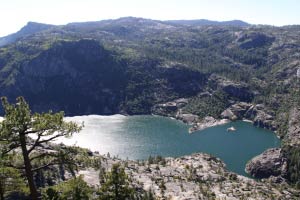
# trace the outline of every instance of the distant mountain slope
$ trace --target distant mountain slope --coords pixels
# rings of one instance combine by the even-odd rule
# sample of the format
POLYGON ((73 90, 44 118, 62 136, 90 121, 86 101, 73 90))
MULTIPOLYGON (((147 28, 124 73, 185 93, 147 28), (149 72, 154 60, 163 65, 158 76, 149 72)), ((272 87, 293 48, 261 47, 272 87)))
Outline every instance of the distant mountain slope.
MULTIPOLYGON (((114 20, 106 20, 90 22, 76 22, 65 25, 65 29, 72 30, 90 31, 94 29, 99 29, 100 27, 105 28, 112 28, 118 26, 129 26, 133 27, 140 26, 152 26, 152 27, 156 26, 165 27, 169 25, 179 25, 202 26, 207 26, 211 25, 216 26, 227 26, 246 27, 251 25, 240 20, 224 21, 213 21, 204 19, 196 20, 171 20, 163 21, 147 19, 142 18, 130 17, 125 17, 114 20)), ((0 38, 0 47, 6 45, 10 44, 16 41, 21 38, 29 36, 42 31, 49 30, 58 26, 46 24, 33 22, 28 22, 26 26, 24 26, 21 30, 17 32, 0 38)))
POLYGON ((0 46, 3 46, 12 43, 21 38, 24 37, 31 35, 35 33, 49 29, 55 26, 53 25, 44 24, 40 23, 32 22, 28 22, 26 26, 24 26, 21 30, 17 32, 4 37, 1 37, 0 40, 0 46))
MULTIPOLYGON (((35 111, 43 111, 51 109, 56 111, 63 110, 69 115, 92 114, 90 113, 113 114, 123 112, 131 114, 137 114, 150 113, 150 109, 155 103, 170 100, 175 97, 186 97, 195 95, 202 90, 204 84, 207 77, 198 71, 187 68, 183 69, 179 66, 174 65, 168 68, 160 67, 160 60, 142 59, 130 61, 122 58, 114 52, 103 47, 98 41, 90 39, 83 39, 76 41, 58 41, 51 45, 47 49, 38 51, 38 53, 30 58, 28 55, 20 56, 21 60, 17 60, 10 66, 10 57, 7 65, 3 67, 0 62, 0 96, 7 96, 12 100, 19 96, 24 96, 30 103, 35 111)), ((24 46, 19 49, 28 49, 24 46)), ((19 54, 18 50, 13 53, 19 54)))
POLYGON ((80 23, 71 23, 64 26, 55 26, 31 23, 14 35, 17 41, 0 48, 0 94, 13 98, 19 95, 23 95, 33 103, 38 110, 46 110, 52 106, 56 109, 62 109, 71 114, 86 114, 94 112, 101 114, 124 112, 131 114, 151 113, 151 107, 157 104, 173 100, 177 98, 195 98, 189 107, 192 112, 201 108, 207 108, 211 102, 210 95, 218 105, 216 111, 210 114, 216 117, 220 116, 220 111, 233 102, 245 101, 265 104, 275 110, 294 94, 296 72, 300 66, 298 54, 300 49, 299 26, 280 27, 260 26, 234 26, 212 25, 201 26, 195 25, 188 26, 180 24, 188 23, 195 24, 200 21, 171 22, 129 17, 119 19, 80 23), (76 104, 71 106, 67 96, 71 96, 76 104), (65 99, 56 97, 51 94, 65 95, 65 99), (56 72, 54 77, 48 78, 54 68, 56 72), (83 73, 88 81, 82 81, 83 73), (86 100, 82 97, 88 93, 86 100))
POLYGON ((230 26, 245 27, 250 26, 250 24, 246 22, 240 20, 222 21, 215 21, 204 19, 201 19, 197 20, 171 20, 165 21, 172 24, 184 25, 197 26, 210 26, 212 25, 217 26, 230 26))

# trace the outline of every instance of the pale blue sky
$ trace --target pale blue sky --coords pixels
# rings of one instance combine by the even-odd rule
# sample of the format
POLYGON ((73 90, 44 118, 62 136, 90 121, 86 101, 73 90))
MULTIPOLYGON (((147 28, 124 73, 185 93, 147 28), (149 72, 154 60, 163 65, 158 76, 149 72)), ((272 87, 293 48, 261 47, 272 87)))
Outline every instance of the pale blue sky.
POLYGON ((0 37, 17 31, 29 21, 32 21, 59 25, 71 22, 96 21, 106 19, 113 19, 121 17, 130 16, 162 20, 173 19, 206 19, 222 21, 227 20, 238 19, 255 24, 269 24, 278 26, 292 24, 300 24, 300 0, 147 0, 55 0, 0 0, 0 37))

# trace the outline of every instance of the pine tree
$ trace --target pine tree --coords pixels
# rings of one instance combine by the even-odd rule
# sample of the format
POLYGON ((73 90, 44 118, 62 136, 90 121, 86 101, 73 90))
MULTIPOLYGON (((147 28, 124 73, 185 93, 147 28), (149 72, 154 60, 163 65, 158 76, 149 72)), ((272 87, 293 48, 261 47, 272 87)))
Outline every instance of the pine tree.
POLYGON ((28 104, 23 97, 19 97, 16 104, 10 104, 5 97, 1 98, 3 107, 5 112, 4 120, 0 124, 0 138, 1 144, 5 145, 6 149, 3 153, 7 154, 16 149, 21 149, 24 165, 25 173, 29 186, 31 199, 36 200, 40 197, 34 181, 34 172, 59 163, 61 157, 61 152, 55 153, 52 151, 45 150, 43 145, 60 137, 69 136, 76 132, 80 131, 82 127, 72 122, 63 122, 64 112, 54 113, 50 112, 41 114, 37 113, 32 114, 28 104), (43 162, 43 166, 34 166, 31 164, 35 161, 44 158, 48 158, 46 163, 43 162))
POLYGON ((99 200, 119 200, 134 199, 134 190, 130 187, 128 178, 125 172, 124 168, 120 167, 120 165, 115 163, 112 167, 111 172, 106 173, 106 180, 104 184, 103 183, 99 191, 99 200))
POLYGON ((59 184, 55 186, 49 187, 43 190, 42 195, 42 199, 45 200, 87 200, 91 199, 92 190, 85 181, 84 181, 82 176, 79 176, 62 183, 59 184))

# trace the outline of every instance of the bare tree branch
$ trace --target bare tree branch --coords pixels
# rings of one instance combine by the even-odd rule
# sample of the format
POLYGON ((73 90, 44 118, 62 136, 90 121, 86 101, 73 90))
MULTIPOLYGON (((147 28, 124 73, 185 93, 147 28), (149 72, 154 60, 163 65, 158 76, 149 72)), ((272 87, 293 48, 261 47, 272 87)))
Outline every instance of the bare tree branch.
POLYGON ((40 133, 35 141, 35 142, 28 151, 28 155, 29 154, 34 150, 36 146, 38 146, 40 138, 41 138, 42 134, 43 133, 40 133))
POLYGON ((49 152, 45 152, 45 153, 40 154, 36 156, 30 158, 30 161, 32 161, 36 159, 42 158, 47 156, 54 157, 58 157, 54 154, 49 152))
POLYGON ((62 137, 66 135, 66 133, 62 132, 64 133, 61 133, 47 139, 39 141, 38 144, 40 144, 48 142, 53 140, 59 137, 62 137))
POLYGON ((33 169, 30 171, 34 172, 48 167, 58 164, 59 163, 53 162, 49 162, 49 163, 39 167, 33 169))

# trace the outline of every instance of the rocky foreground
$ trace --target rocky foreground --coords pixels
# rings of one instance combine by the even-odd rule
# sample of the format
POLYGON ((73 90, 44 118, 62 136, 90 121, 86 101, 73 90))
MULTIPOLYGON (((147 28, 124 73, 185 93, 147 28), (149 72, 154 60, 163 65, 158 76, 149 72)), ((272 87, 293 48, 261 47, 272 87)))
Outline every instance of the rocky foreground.
MULTIPOLYGON (((157 199, 228 199, 232 200, 245 199, 263 199, 300 199, 300 191, 294 189, 284 182, 277 184, 264 178, 260 181, 238 175, 234 173, 227 171, 223 162, 219 159, 203 153, 199 153, 178 158, 154 159, 151 161, 140 162, 136 161, 122 160, 114 158, 102 157, 101 167, 109 171, 114 163, 120 163, 125 169, 134 187, 138 191, 144 190, 153 192, 157 199)), ((83 175, 86 182, 90 185, 95 187, 99 187, 99 170, 89 168, 78 172, 83 175)))

